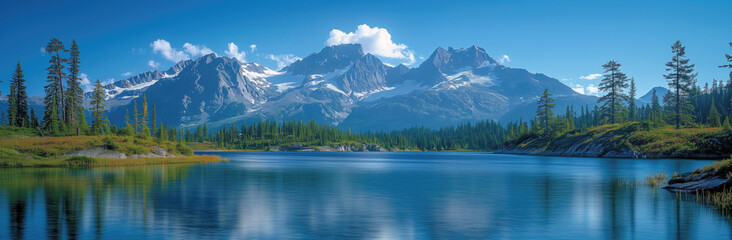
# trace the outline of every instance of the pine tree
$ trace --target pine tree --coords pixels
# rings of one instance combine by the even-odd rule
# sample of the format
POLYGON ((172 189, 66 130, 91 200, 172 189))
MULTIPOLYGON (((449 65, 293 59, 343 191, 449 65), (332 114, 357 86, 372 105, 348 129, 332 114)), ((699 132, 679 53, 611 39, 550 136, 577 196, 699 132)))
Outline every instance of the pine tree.
POLYGON ((148 109, 147 100, 145 95, 143 95, 142 112, 140 120, 141 127, 140 125, 141 132, 144 137, 149 137, 151 134, 150 129, 149 129, 147 120, 148 116, 148 109))
POLYGON ((61 134, 61 122, 58 115, 58 109, 59 109, 56 97, 50 97, 51 102, 45 107, 46 111, 44 112, 44 116, 43 120, 44 130, 50 135, 56 136, 61 134))
POLYGON ((655 89, 653 89, 652 93, 651 106, 650 121, 656 125, 663 125, 663 115, 662 117, 663 112, 655 89))
POLYGON ((179 139, 179 143, 185 143, 185 130, 181 124, 180 128, 179 139))
POLYGON ((93 96, 90 103, 91 104, 92 118, 93 119, 92 126, 92 133, 97 134, 110 133, 106 131, 107 120, 104 111, 106 107, 105 102, 105 96, 104 87, 98 78, 95 83, 95 87, 93 91, 93 96))
POLYGON ((68 60, 69 67, 68 69, 67 86, 65 106, 65 121, 71 130, 75 131, 77 135, 81 134, 83 128, 82 118, 84 114, 83 103, 83 92, 80 81, 80 54, 78 46, 74 40, 72 43, 68 60))
POLYGON ((132 123, 130 121, 129 115, 129 111, 130 110, 126 109, 125 118, 125 126, 122 131, 122 135, 134 136, 135 134, 135 130, 132 123))
POLYGON ((598 103, 603 103, 601 108, 603 117, 613 124, 619 122, 619 114, 623 107, 623 101, 627 100, 628 96, 622 91, 628 87, 628 79, 626 75, 620 71, 619 67, 622 65, 616 61, 612 60, 602 66, 605 73, 599 85, 599 90, 608 93, 598 99, 598 103))
POLYGON ((45 52, 51 55, 50 65, 47 69, 48 73, 47 79, 48 85, 44 86, 46 95, 44 99, 44 103, 46 106, 46 110, 44 116, 44 125, 47 129, 51 126, 56 126, 54 128, 59 131, 62 127, 62 122, 50 122, 53 121, 59 121, 66 118, 63 116, 59 120, 58 116, 54 117, 47 115, 53 112, 58 114, 59 110, 65 109, 64 100, 64 96, 63 79, 66 78, 65 74, 63 70, 65 68, 63 64, 68 60, 61 56, 61 52, 65 52, 66 50, 62 42, 53 37, 45 48, 45 52), (51 107, 55 107, 55 110, 49 109, 51 107))
POLYGON ((557 105, 553 104, 554 100, 551 96, 553 95, 548 92, 546 88, 543 94, 538 101, 538 106, 536 114, 536 117, 539 122, 539 126, 543 129, 545 133, 548 133, 549 128, 553 115, 553 108, 557 105))
POLYGON ((135 134, 139 132, 140 130, 139 125, 140 127, 139 115, 137 107, 137 103, 136 100, 133 100, 133 116, 134 122, 132 123, 133 125, 133 129, 135 134))
POLYGON ((162 123, 160 123, 159 132, 157 135, 160 142, 161 141, 167 141, 169 140, 168 136, 168 132, 167 129, 165 129, 162 123))
POLYGON ((18 61, 15 72, 12 77, 10 84, 10 92, 8 96, 8 101, 9 107, 8 111, 9 121, 9 125, 13 126, 24 127, 29 127, 28 104, 25 82, 23 71, 21 66, 18 61))
POLYGON ((634 122, 632 121, 636 121, 637 110, 636 99, 636 86, 635 81, 633 77, 631 77, 630 80, 630 87, 628 97, 629 118, 629 121, 634 122))
POLYGON ((677 41, 671 46, 673 55, 672 60, 666 63, 666 70, 668 73, 663 75, 669 85, 669 93, 671 93, 670 98, 664 98, 667 106, 674 108, 673 116, 671 116, 676 128, 679 129, 683 125, 689 125, 689 123, 693 122, 693 116, 689 113, 693 111, 693 107, 688 101, 696 83, 696 73, 693 73, 695 64, 689 64, 689 60, 685 55, 685 46, 682 45, 680 41, 677 41))
POLYGON ((39 127, 39 123, 37 117, 33 108, 30 108, 30 126, 33 128, 37 128, 39 127))
POLYGON ((721 115, 718 111, 715 105, 714 99, 712 99, 711 105, 707 118, 707 124, 711 127, 717 127, 721 126, 721 122, 720 121, 721 115))

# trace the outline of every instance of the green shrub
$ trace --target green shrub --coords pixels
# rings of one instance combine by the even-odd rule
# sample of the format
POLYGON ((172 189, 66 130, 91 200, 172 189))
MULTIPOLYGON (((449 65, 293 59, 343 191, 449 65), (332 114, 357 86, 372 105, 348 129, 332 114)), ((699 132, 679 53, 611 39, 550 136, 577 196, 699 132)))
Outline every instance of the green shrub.
POLYGON ((137 145, 129 145, 131 146, 127 146, 127 150, 126 153, 131 154, 143 154, 147 152, 144 147, 137 145))
POLYGON ((105 148, 110 150, 115 151, 119 150, 121 147, 119 144, 110 137, 105 137, 103 141, 104 142, 104 146, 105 148))
POLYGON ((178 143, 176 147, 176 149, 180 154, 188 156, 193 155, 193 149, 190 147, 182 143, 178 143))

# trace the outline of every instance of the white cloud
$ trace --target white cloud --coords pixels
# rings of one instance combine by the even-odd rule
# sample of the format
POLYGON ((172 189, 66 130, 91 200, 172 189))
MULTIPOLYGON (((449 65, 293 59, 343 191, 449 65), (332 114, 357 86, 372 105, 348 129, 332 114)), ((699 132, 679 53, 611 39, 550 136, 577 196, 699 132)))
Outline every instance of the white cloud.
POLYGON ((150 44, 153 49, 153 53, 159 53, 166 59, 173 62, 177 63, 184 60, 188 60, 190 57, 185 52, 176 50, 177 49, 172 48, 169 42, 163 39, 159 39, 150 44))
POLYGON ((365 24, 363 24, 358 26, 355 32, 346 33, 340 30, 336 29, 331 30, 327 41, 327 45, 330 46, 342 44, 359 43, 363 47, 364 52, 387 58, 405 60, 404 64, 409 65, 416 62, 413 52, 409 50, 407 45, 394 43, 391 38, 390 34, 386 29, 377 27, 372 28, 365 24))
POLYGON ((281 69, 289 65, 294 62, 303 59, 292 54, 275 55, 271 54, 266 57, 266 58, 277 62, 278 69, 281 69))
POLYGON ((573 90, 578 93, 582 94, 587 95, 599 96, 601 92, 600 92, 599 88, 592 84, 587 85, 587 87, 583 87, 582 85, 578 84, 576 84, 575 87, 572 87, 572 91, 573 90))
POLYGON ((153 68, 157 68, 161 65, 153 60, 149 60, 148 62, 148 66, 152 67, 153 68))
POLYGON ((121 75, 121 76, 126 77, 132 75, 132 72, 126 72, 122 74, 121 75))
POLYGON ((105 81, 102 81, 102 85, 105 85, 114 83, 116 80, 113 78, 109 78, 105 81))
POLYGON ((586 76, 580 76, 580 79, 590 80, 594 80, 600 77, 602 77, 602 74, 596 73, 592 73, 594 74, 590 74, 586 76))
POLYGON ((231 41, 228 45, 228 50, 225 51, 225 54, 233 58, 235 58, 241 62, 244 63, 246 62, 245 58, 246 54, 244 51, 240 52, 238 46, 236 45, 232 42, 231 41))
POLYGON ((252 44, 248 47, 252 50, 250 51, 253 52, 256 50, 257 46, 256 44, 252 44))
POLYGON ((582 85, 577 84, 576 87, 574 87, 571 89, 578 93, 583 94, 585 94, 584 87, 580 86, 582 85))
POLYGON ((499 60, 500 63, 503 64, 506 62, 510 62, 511 61, 508 55, 503 55, 499 60))
POLYGON ((587 94, 592 95, 598 95, 600 92, 599 88, 594 86, 593 84, 589 84, 586 89, 587 90, 587 94))
POLYGON ((93 85, 89 79, 88 80, 88 75, 84 73, 80 73, 79 76, 80 80, 81 78, 80 85, 81 86, 82 86, 85 92, 89 92, 93 90, 93 85))
POLYGON ((210 49, 204 46, 200 47, 186 42, 183 46, 185 52, 191 55, 192 56, 201 56, 210 54, 215 52, 210 49))

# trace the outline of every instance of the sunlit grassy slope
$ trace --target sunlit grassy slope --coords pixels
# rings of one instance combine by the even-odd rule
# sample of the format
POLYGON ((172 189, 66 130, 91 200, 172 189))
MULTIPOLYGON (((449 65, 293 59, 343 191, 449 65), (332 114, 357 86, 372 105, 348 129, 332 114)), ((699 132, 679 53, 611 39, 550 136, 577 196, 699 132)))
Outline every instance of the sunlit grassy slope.
POLYGON ((121 166, 174 163, 211 162, 222 160, 215 156, 194 156, 191 148, 185 145, 167 141, 158 141, 153 138, 130 137, 124 136, 76 136, 54 137, 40 137, 32 129, 9 127, 0 127, 0 167, 53 167, 76 166, 121 166), (131 155, 148 153, 152 151, 154 146, 161 147, 173 154, 180 155, 180 157, 142 158, 136 159, 96 159, 81 157, 66 157, 62 155, 78 150, 90 149, 99 147, 131 155))
POLYGON ((539 135, 526 135, 516 140, 507 143, 507 148, 520 150, 555 151, 575 147, 579 144, 595 144, 603 147, 608 151, 619 151, 630 150, 652 156, 682 157, 700 155, 719 156, 728 157, 732 150, 732 130, 720 128, 702 128, 674 129, 669 127, 653 128, 647 123, 635 123, 612 124, 604 125, 584 130, 577 130, 569 132, 555 138, 544 137, 539 135))

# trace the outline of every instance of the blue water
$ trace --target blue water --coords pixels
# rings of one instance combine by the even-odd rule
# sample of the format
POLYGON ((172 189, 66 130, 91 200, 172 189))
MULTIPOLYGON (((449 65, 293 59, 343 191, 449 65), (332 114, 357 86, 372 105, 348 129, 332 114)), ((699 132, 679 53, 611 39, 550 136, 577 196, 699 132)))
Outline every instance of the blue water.
POLYGON ((499 155, 484 153, 420 153, 216 153, 232 160, 224 163, 92 169, 0 169, 0 239, 160 239, 363 239, 711 239, 729 239, 732 234, 732 221, 712 208, 691 200, 684 200, 661 189, 620 184, 619 180, 639 180, 652 173, 690 171, 711 161, 575 158, 499 155))

